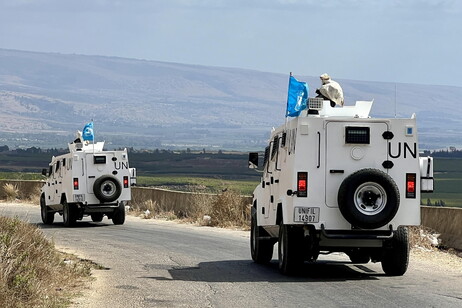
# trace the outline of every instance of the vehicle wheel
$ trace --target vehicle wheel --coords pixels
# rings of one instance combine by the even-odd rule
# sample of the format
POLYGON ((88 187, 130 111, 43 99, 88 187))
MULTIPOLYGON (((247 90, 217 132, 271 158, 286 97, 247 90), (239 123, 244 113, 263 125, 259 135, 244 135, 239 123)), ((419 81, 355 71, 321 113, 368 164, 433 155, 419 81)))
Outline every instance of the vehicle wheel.
POLYGON ((339 189, 338 198, 339 209, 346 220, 354 226, 364 229, 373 229, 381 227, 385 225, 392 220, 398 211, 400 200, 398 187, 391 177, 382 171, 375 169, 362 169, 348 176, 342 183, 339 189))
POLYGON ((93 191, 96 197, 102 202, 111 202, 117 200, 121 194, 122 190, 121 185, 117 179, 109 175, 105 175, 95 180, 93 187, 93 191))
POLYGON ((303 230, 294 226, 286 225, 281 222, 279 230, 278 258, 279 260, 279 269, 282 274, 289 275, 293 275, 296 271, 300 269, 303 264, 303 253, 302 249, 303 241, 303 230))
POLYGON ((359 249, 357 249, 347 252, 347 254, 349 257, 352 263, 365 264, 369 262, 371 258, 369 254, 364 252, 359 249))
POLYGON ((251 225, 251 234, 250 239, 251 255, 254 262, 262 264, 270 262, 273 254, 274 242, 267 233, 262 227, 257 226, 257 220, 255 210, 252 206, 251 225), (265 239, 260 239, 261 236, 268 237, 265 239))
POLYGON ((407 227, 400 226, 394 233, 393 237, 391 241, 391 248, 385 248, 384 255, 382 261, 382 268, 385 273, 389 276, 400 276, 404 274, 407 270, 408 265, 409 261, 409 238, 408 231, 407 227))
POLYGON ((46 206, 45 197, 45 195, 42 195, 40 198, 41 215, 42 221, 44 224, 51 225, 54 221, 55 212, 51 211, 50 210, 48 206, 46 206))
POLYGON ((118 208, 114 213, 112 219, 113 223, 116 225, 120 225, 124 224, 125 220, 125 207, 123 202, 120 202, 118 208))
POLYGON ((101 222, 103 219, 104 214, 102 213, 94 213, 90 215, 93 222, 101 222))
POLYGON ((75 204, 71 203, 67 203, 66 199, 65 201, 64 199, 63 206, 63 218, 64 226, 69 227, 74 226, 76 222, 77 218, 77 216, 75 204))

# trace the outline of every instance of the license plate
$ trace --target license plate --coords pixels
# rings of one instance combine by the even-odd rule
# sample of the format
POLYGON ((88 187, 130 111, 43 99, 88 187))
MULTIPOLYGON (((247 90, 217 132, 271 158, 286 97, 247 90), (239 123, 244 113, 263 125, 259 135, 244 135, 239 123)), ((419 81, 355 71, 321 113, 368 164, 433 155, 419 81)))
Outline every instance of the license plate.
POLYGON ((294 222, 314 223, 318 223, 319 221, 320 208, 316 207, 295 207, 294 212, 294 222))
POLYGON ((85 200, 85 194, 74 194, 74 202, 84 202, 85 200))

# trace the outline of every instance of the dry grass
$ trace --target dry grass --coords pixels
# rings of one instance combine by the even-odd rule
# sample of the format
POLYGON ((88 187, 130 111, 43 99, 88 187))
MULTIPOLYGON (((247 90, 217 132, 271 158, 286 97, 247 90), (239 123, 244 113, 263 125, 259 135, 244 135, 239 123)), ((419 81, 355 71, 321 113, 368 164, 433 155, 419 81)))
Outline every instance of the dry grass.
POLYGON ((151 200, 139 201, 131 201, 129 213, 149 219, 153 218, 171 220, 179 220, 190 223, 195 223, 202 225, 231 228, 236 228, 248 230, 250 226, 250 204, 246 204, 246 199, 236 192, 231 190, 228 190, 217 195, 211 194, 197 193, 191 194, 191 206, 186 210, 174 210, 163 207, 156 202, 151 200))
POLYGON ((437 238, 436 234, 437 232, 429 228, 422 226, 408 226, 409 233, 409 237, 410 247, 415 248, 432 250, 438 248, 439 244, 435 243, 435 241, 437 238))
POLYGON ((47 240, 38 228, 14 218, 0 217, 0 307, 62 307, 68 304, 72 295, 77 293, 82 284, 82 278, 89 276, 92 267, 91 263, 79 262, 61 254, 56 251, 53 243, 47 240))
POLYGON ((237 227, 247 229, 249 228, 250 216, 250 209, 251 205, 246 203, 240 194, 229 190, 219 194, 218 194, 214 201, 210 204, 210 208, 208 208, 204 211, 204 215, 210 216, 210 226, 229 227, 237 227))
POLYGON ((196 223, 200 225, 230 228, 237 228, 247 230, 249 230, 250 224, 250 204, 247 204, 245 199, 237 192, 231 190, 227 190, 217 195, 201 194, 196 194, 192 202, 193 203, 191 212, 185 218, 186 221, 196 223))
POLYGON ((3 192, 8 202, 11 202, 17 199, 19 195, 19 191, 18 186, 10 183, 7 183, 3 185, 3 192))
POLYGON ((130 204, 129 213, 146 219, 150 219, 154 218, 159 219, 174 220, 178 219, 177 215, 172 211, 167 210, 162 208, 156 201, 148 200, 136 203, 131 201, 130 204))
POLYGON ((24 201, 34 204, 40 204, 40 199, 41 191, 40 187, 37 186, 33 189, 32 190, 24 201))
POLYGON ((439 252, 451 255, 462 258, 462 251, 452 248, 447 248, 444 244, 438 237, 439 236, 438 232, 430 228, 422 226, 408 226, 409 231, 410 241, 410 246, 414 252, 439 252))
POLYGON ((9 182, 5 181, 0 181, 0 198, 4 199, 8 202, 14 202, 20 200, 24 202, 35 204, 39 204, 40 195, 42 186, 40 182, 20 181, 13 181, 9 182))
POLYGON ((129 213, 134 214, 132 215, 140 216, 146 219, 154 218, 156 212, 160 210, 159 209, 157 202, 150 200, 145 200, 147 201, 139 202, 141 203, 131 201, 130 204, 129 213))

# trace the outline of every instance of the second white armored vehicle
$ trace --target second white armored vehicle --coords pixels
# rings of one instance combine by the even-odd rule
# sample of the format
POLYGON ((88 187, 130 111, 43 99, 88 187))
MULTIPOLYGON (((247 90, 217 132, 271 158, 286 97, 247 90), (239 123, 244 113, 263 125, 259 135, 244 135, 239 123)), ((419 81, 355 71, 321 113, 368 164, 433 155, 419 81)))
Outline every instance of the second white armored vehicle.
MULTIPOLYGON (((354 263, 381 262, 384 272, 389 275, 402 275, 407 271, 409 256, 409 244, 407 226, 420 225, 420 201, 421 191, 431 192, 433 188, 433 160, 428 157, 419 157, 416 117, 402 119, 392 118, 372 118, 368 116, 373 102, 358 101, 355 106, 332 108, 329 102, 318 98, 309 99, 309 109, 272 132, 270 142, 265 152, 261 182, 254 191, 251 221, 251 254, 254 261, 261 263, 269 262, 272 258, 274 244, 278 242, 279 270, 285 274, 291 274, 299 270, 304 261, 315 261, 319 255, 334 252, 345 252, 354 263)), ((250 153, 250 166, 258 165, 258 153, 250 153)))
POLYGON ((98 142, 94 144, 89 144, 85 142, 74 142, 69 145, 69 153, 52 158, 48 169, 42 170, 42 174, 46 176, 46 181, 41 190, 40 202, 42 221, 46 224, 53 224, 55 213, 63 215, 64 226, 73 226, 77 220, 89 215, 94 222, 99 222, 106 216, 118 225, 125 223, 125 203, 131 199, 131 185, 137 181, 134 177, 136 173, 134 168, 129 168, 128 154, 126 149, 122 151, 103 151, 104 142, 98 142))

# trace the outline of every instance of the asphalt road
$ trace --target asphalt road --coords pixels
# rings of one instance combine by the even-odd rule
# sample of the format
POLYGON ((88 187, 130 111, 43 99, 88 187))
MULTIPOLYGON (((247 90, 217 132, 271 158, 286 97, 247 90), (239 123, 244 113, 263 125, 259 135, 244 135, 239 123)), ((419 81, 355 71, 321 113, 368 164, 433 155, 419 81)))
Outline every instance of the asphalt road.
POLYGON ((442 269, 436 264, 423 263, 412 259, 408 272, 403 277, 388 277, 384 275, 379 264, 354 265, 348 262, 348 258, 340 254, 323 256, 320 261, 313 264, 305 264, 296 278, 279 275, 276 258, 268 267, 252 263, 249 250, 249 232, 237 231, 200 227, 155 220, 145 220, 128 216, 125 225, 117 226, 105 218, 102 223, 94 223, 87 217, 74 228, 64 228, 60 215, 56 216, 54 225, 46 226, 41 223, 39 206, 0 204, 0 216, 17 216, 38 226, 62 250, 74 253, 102 265, 106 269, 93 271, 96 279, 82 297, 75 300, 74 307, 292 307, 462 307, 462 272, 442 269))

